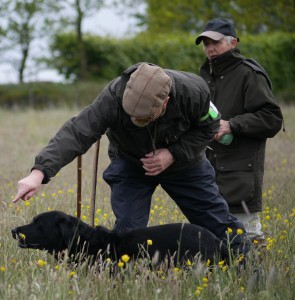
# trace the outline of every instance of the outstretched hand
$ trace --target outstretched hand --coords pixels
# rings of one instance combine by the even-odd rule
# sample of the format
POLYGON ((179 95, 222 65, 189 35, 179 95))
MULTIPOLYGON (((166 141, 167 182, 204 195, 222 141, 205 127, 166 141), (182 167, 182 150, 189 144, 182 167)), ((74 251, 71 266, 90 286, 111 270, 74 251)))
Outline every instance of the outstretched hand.
POLYGON ((158 149, 154 152, 156 153, 151 152, 145 155, 145 158, 142 158, 141 161, 143 163, 143 167, 146 171, 145 175, 150 176, 155 176, 159 174, 169 167, 174 161, 174 159, 172 155, 168 149, 158 149))
POLYGON ((30 199, 33 195, 35 195, 42 183, 42 181, 44 177, 44 175, 40 170, 34 169, 30 174, 30 175, 22 179, 18 182, 17 189, 18 190, 17 194, 14 199, 13 202, 14 203, 18 202, 21 198, 22 200, 26 200, 30 199))

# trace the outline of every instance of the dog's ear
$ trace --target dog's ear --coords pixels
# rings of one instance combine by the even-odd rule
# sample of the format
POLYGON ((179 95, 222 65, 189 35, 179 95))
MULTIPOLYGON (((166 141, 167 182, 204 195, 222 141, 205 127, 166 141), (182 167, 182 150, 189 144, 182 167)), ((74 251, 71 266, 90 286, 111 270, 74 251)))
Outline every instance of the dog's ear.
POLYGON ((57 220, 59 225, 62 237, 63 243, 65 244, 66 248, 72 248, 73 244, 74 244, 76 239, 79 234, 79 219, 74 218, 70 216, 66 216, 68 217, 57 218, 59 219, 57 220))

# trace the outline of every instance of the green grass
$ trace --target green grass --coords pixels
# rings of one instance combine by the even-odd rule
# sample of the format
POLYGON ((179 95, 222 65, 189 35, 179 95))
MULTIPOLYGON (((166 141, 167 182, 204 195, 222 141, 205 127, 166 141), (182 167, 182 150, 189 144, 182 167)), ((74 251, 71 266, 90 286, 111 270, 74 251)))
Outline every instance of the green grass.
MULTIPOLYGON (((286 132, 281 132, 267 143, 267 149, 264 188, 264 210, 261 214, 264 229, 268 236, 268 243, 266 255, 252 250, 249 256, 250 262, 245 270, 238 273, 235 267, 225 268, 221 265, 216 264, 213 272, 208 274, 207 266, 196 263, 184 270, 175 268, 165 272, 158 272, 147 269, 143 263, 139 263, 135 269, 130 265, 118 276, 110 277, 108 271, 100 271, 96 268, 89 268, 84 264, 72 266, 56 261, 44 251, 19 249, 10 232, 11 228, 25 223, 38 213, 53 209, 61 210, 73 215, 76 213, 76 161, 64 168, 48 185, 44 185, 36 196, 29 201, 12 204, 12 200, 16 192, 17 181, 27 175, 34 162, 34 156, 48 141, 65 120, 78 111, 57 110, 36 111, 32 110, 15 112, 0 110, 0 163, 1 167, 0 178, 0 299, 166 299, 294 299, 295 291, 294 271, 295 243, 294 225, 295 207, 295 187, 294 183, 295 171, 295 106, 283 107, 286 132)), ((99 162, 95 223, 111 228, 114 220, 109 201, 110 189, 102 180, 102 172, 109 162, 107 155, 107 142, 105 138, 101 142, 99 162)), ((154 194, 149 225, 187 221, 172 201, 160 187, 154 194)), ((89 203, 91 187, 93 148, 83 157, 82 217, 85 222, 89 222, 89 203)))

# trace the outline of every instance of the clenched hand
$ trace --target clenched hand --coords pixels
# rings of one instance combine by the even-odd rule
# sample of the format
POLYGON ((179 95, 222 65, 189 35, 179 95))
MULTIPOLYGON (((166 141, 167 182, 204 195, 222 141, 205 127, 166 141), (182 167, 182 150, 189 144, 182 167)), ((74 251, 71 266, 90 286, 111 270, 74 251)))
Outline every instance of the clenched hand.
POLYGON ((215 138, 215 140, 219 141, 223 135, 231 133, 231 130, 229 121, 221 120, 220 121, 220 127, 218 133, 216 133, 215 138))
POLYGON ((145 155, 145 158, 142 158, 141 161, 143 163, 143 167, 146 171, 145 175, 150 176, 155 176, 159 174, 170 166, 174 161, 174 159, 172 155, 168 149, 158 149, 154 152, 156 153, 151 152, 145 155))

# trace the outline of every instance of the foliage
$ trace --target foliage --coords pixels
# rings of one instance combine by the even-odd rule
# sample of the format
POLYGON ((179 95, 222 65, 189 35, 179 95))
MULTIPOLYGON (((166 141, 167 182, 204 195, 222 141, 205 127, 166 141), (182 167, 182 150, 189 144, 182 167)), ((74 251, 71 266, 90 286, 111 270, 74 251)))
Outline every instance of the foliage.
POLYGON ((153 33, 166 32, 177 32, 181 31, 189 33, 193 33, 200 32, 208 20, 219 17, 227 18, 233 21, 239 34, 255 34, 265 32, 281 31, 292 32, 295 25, 295 18, 294 20, 295 9, 294 0, 260 0, 254 1, 244 0, 227 1, 219 0, 209 1, 197 0, 193 1, 187 0, 167 0, 163 1, 151 0, 145 0, 147 7, 145 15, 140 15, 139 18, 140 23, 146 26, 148 31, 153 33))
POLYGON ((3 38, 2 45, 2 51, 6 54, 2 61, 9 61, 18 72, 18 80, 22 83, 24 79, 24 73, 27 63, 28 58, 29 58, 33 40, 44 34, 44 22, 40 22, 40 16, 42 16, 45 0, 38 0, 34 1, 28 0, 17 0, 9 1, 1 0, 1 10, 6 13, 2 20, 3 25, 1 30, 3 38), (16 56, 11 55, 11 52, 18 52, 16 56))
POLYGON ((80 82, 73 85, 44 82, 34 82, 32 83, 12 85, 0 85, 0 107, 12 109, 20 109, 29 108, 42 109, 56 107, 66 107, 70 108, 79 107, 79 108, 91 103, 103 88, 106 83, 100 82, 101 83, 93 82, 80 82))
MULTIPOLYGON (((146 61, 154 63, 166 68, 182 70, 192 72, 198 74, 200 66, 204 60, 204 55, 201 46, 194 45, 195 36, 188 34, 152 34, 142 33, 133 38, 118 40, 114 39, 97 37, 89 35, 85 37, 85 44, 87 56, 87 64, 90 66, 89 71, 93 80, 101 79, 110 80, 117 76, 125 69, 135 63, 142 61, 146 61)), ((267 69, 273 82, 275 92, 280 92, 292 86, 295 79, 295 75, 294 71, 295 65, 294 55, 295 35, 287 33, 274 33, 265 35, 245 36, 241 36, 241 42, 239 46, 243 55, 255 58, 267 69)), ((72 34, 61 34, 56 36, 52 48, 54 55, 52 66, 59 70, 60 73, 71 79, 77 79, 78 61, 75 56, 75 50, 76 44, 72 34)))
MULTIPOLYGON (((84 40, 85 50, 87 60, 89 79, 95 80, 100 79, 105 79, 109 80, 119 75, 124 68, 129 65, 130 60, 126 57, 122 51, 118 51, 122 48, 121 41, 108 38, 104 38, 87 35, 84 40)), ((77 80, 79 77, 79 58, 76 50, 78 46, 74 33, 62 34, 56 35, 51 46, 53 58, 49 64, 53 67, 57 69, 60 73, 64 75, 66 79, 77 80)))
POLYGON ((88 78, 87 55, 85 48, 84 37, 84 33, 82 29, 83 22, 85 18, 92 15, 101 9, 104 5, 104 0, 66 0, 62 1, 57 2, 53 1, 52 6, 52 11, 55 12, 57 21, 62 32, 69 30, 74 32, 75 44, 76 42, 75 48, 72 48, 74 57, 77 62, 76 70, 77 68, 76 76, 81 80, 85 80, 88 78))
MULTIPOLYGON (((13 227, 24 224, 37 214, 47 210, 58 209, 74 215, 76 210, 76 161, 67 166, 47 185, 43 185, 38 194, 29 201, 11 204, 16 191, 17 180, 27 175, 34 161, 34 155, 45 145, 66 119, 76 114, 77 110, 56 109, 43 111, 23 110, 19 112, 0 110, 0 128, 3 145, 0 158, 0 165, 5 172, 1 172, 0 199, 1 224, 0 229, 0 298, 13 300, 26 299, 51 300, 60 299, 120 299, 124 300, 161 299, 294 299, 294 255, 295 231, 294 185, 295 155, 294 149, 295 131, 295 106, 283 107, 287 132, 281 132, 274 138, 268 140, 263 197, 264 208, 261 214, 263 229, 267 236, 267 247, 265 253, 252 249, 246 267, 238 272, 235 266, 227 268, 220 262, 214 266, 213 272, 209 272, 206 265, 195 263, 184 268, 172 268, 166 271, 149 270, 144 262, 134 266, 129 264, 115 276, 110 276, 109 269, 103 269, 99 266, 91 268, 82 263, 78 265, 67 265, 65 261, 56 261, 44 251, 20 249, 10 232, 13 227)), ((101 143, 98 171, 97 194, 95 216, 95 224, 112 228, 115 220, 111 210, 109 188, 102 178, 102 173, 109 163, 107 155, 107 142, 104 138, 101 143)), ((186 221, 182 213, 162 189, 158 188, 154 194, 151 207, 149 225, 186 221)), ((89 224, 90 217, 89 202, 91 190, 91 179, 94 149, 90 149, 83 157, 82 212, 82 220, 89 224)), ((102 262, 102 266, 112 266, 115 262, 102 262)))

